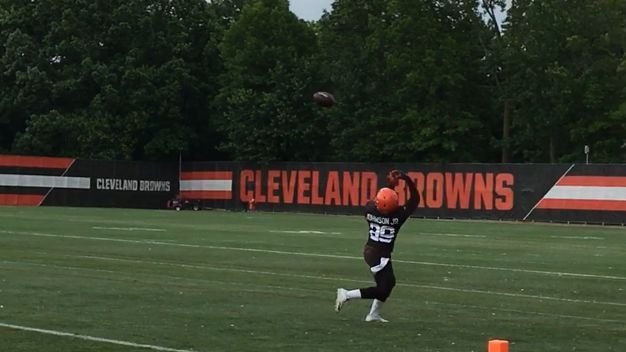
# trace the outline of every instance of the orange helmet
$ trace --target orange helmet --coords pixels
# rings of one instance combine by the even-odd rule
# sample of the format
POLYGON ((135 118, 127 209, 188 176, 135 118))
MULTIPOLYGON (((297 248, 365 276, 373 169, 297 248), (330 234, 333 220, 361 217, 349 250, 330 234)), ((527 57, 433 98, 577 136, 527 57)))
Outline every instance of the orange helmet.
POLYGON ((391 213, 397 209, 399 205, 398 195, 395 191, 390 188, 380 188, 376 195, 375 202, 377 208, 381 213, 386 214, 391 213))

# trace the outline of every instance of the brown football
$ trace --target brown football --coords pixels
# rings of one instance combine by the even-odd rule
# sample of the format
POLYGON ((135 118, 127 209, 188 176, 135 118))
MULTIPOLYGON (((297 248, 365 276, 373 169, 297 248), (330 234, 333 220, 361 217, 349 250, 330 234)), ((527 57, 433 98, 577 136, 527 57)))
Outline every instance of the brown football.
POLYGON ((330 93, 322 91, 320 91, 313 94, 313 100, 319 105, 325 107, 329 107, 333 106, 336 102, 334 96, 330 93))

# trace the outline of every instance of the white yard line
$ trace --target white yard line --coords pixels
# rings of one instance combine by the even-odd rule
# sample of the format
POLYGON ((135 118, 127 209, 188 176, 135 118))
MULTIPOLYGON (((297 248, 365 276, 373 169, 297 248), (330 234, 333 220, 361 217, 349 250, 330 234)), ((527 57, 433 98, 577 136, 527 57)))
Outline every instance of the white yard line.
POLYGON ((155 228, 130 227, 105 227, 95 226, 91 228, 97 230, 105 230, 126 231, 139 231, 158 232, 163 232, 167 231, 165 229, 155 228))
POLYGON ((275 233, 296 234, 304 234, 323 235, 338 235, 342 233, 340 232, 326 232, 322 231, 306 230, 272 230, 268 231, 271 233, 275 233))
POLYGON ((474 238, 487 238, 487 236, 483 235, 470 235, 466 234, 446 233, 434 233, 420 232, 417 234, 424 235, 435 236, 454 237, 474 238))
POLYGON ((592 300, 572 299, 539 295, 533 295, 512 293, 488 291, 482 290, 468 289, 452 288, 439 286, 427 285, 404 284, 404 286, 428 289, 460 292, 467 293, 472 293, 494 295, 510 297, 534 299, 539 300, 556 301, 574 303, 583 303, 626 307, 626 303, 616 302, 609 302, 592 300))
MULTIPOLYGON (((219 250, 225 250, 249 252, 301 256, 342 259, 359 260, 363 258, 359 256, 338 255, 314 253, 283 251, 263 249, 219 246, 201 245, 178 243, 169 243, 161 241, 143 240, 135 240, 115 238, 64 235, 45 233, 27 232, 0 230, 0 233, 18 235, 59 238, 67 238, 98 241, 120 242, 125 243, 145 244, 191 248, 199 248, 219 250)), ((563 277, 569 277, 588 278, 612 280, 626 280, 626 277, 620 276, 589 274, 565 272, 521 269, 483 266, 429 262, 394 259, 394 262, 401 263, 419 265, 449 267, 469 269, 527 273, 563 277)))
POLYGON ((0 322, 0 327, 3 327, 11 329, 38 333, 57 336, 68 337, 84 340, 133 347, 150 349, 158 351, 173 352, 194 352, 193 350, 177 349, 154 345, 142 344, 119 340, 104 338, 90 336, 60 331, 30 327, 4 323, 0 322))
POLYGON ((605 238, 592 236, 550 236, 550 238, 563 239, 569 239, 588 240, 605 240, 605 238))

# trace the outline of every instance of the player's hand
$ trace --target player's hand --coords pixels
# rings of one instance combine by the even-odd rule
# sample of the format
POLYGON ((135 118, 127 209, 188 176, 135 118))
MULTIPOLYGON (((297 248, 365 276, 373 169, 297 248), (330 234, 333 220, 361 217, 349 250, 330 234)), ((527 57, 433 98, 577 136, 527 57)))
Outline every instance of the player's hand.
POLYGON ((395 187, 399 184, 399 180, 405 175, 402 171, 393 169, 387 175, 387 181, 389 185, 391 188, 395 187))

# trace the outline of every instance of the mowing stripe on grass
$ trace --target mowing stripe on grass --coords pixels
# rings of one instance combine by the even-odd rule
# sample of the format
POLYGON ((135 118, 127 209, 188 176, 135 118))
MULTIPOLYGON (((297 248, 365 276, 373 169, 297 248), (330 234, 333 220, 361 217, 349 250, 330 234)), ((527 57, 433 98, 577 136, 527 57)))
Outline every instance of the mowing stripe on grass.
POLYGON ((579 320, 585 320, 598 322, 617 323, 623 323, 624 320, 598 318, 587 317, 564 314, 549 313, 525 310, 521 310, 502 308, 497 308, 486 306, 482 306, 463 304, 459 304, 435 301, 425 301, 425 304, 430 305, 438 305, 452 307, 457 307, 473 309, 478 310, 482 312, 489 311, 495 311, 525 315, 531 314, 535 315, 546 316, 570 319, 579 320))
MULTIPOLYGON (((307 279, 333 281, 352 282, 362 284, 367 284, 371 283, 370 281, 310 275, 282 273, 267 271, 262 271, 247 269, 238 269, 192 264, 138 260, 132 259, 96 256, 64 255, 62 257, 91 259, 105 261, 110 261, 167 266, 178 267, 192 269, 200 269, 213 271, 234 272, 261 275, 276 276, 307 279)), ((456 292, 491 295, 510 297, 564 302, 571 303, 579 303, 618 306, 626 307, 626 303, 589 300, 564 298, 548 296, 501 292, 482 290, 449 287, 430 285, 403 283, 399 283, 398 286, 410 287, 423 289, 440 290, 456 292)), ((0 260, 0 263, 26 264, 47 267, 54 267, 64 269, 102 270, 88 268, 63 266, 26 262, 0 260)))
MULTIPOLYGON (((203 279, 195 279, 184 277, 159 274, 138 274, 142 276, 164 278, 175 280, 181 280, 186 282, 220 284, 230 286, 238 286, 241 291, 257 293, 260 292, 273 292, 277 289, 289 291, 298 291, 302 292, 313 293, 314 297, 318 298, 320 293, 324 293, 328 290, 271 285, 255 284, 238 282, 203 279), (250 285, 262 288, 264 289, 250 289, 250 285)), ((463 307, 481 310, 482 311, 496 311, 510 313, 512 312, 524 315, 537 315, 571 319, 592 321, 596 322, 623 323, 623 320, 590 317, 549 313, 525 310, 506 309, 488 306, 481 306, 441 302, 425 300, 425 305, 434 304, 456 307, 463 307)), ((200 267, 209 270, 240 272, 268 275, 275 275, 310 279, 329 280, 333 280, 365 284, 372 282, 364 280, 331 278, 315 276, 292 274, 286 274, 226 268, 200 267)), ((111 271, 81 267, 77 267, 53 265, 25 262, 14 262, 0 261, 5 263, 22 264, 48 268, 74 271, 79 270, 113 273, 119 277, 120 271, 111 271)), ((201 266, 186 264, 162 263, 165 265, 173 265, 190 268, 201 266)), ((395 297, 394 301, 415 303, 415 300, 395 297)), ((151 282, 140 280, 140 282, 149 284, 162 285, 162 279, 155 282, 151 282)), ((128 276, 127 278, 137 282, 136 276, 128 276)), ((79 256, 63 255, 69 257, 85 257, 89 258, 89 256, 79 256)), ((400 286, 413 287, 403 284, 398 284, 400 286)), ((91 257, 104 259, 107 257, 91 257)))
POLYGON ((3 323, 0 322, 0 327, 3 327, 11 329, 38 333, 57 336, 76 338, 78 339, 90 341, 107 343, 132 347, 150 349, 158 351, 173 352, 194 352, 193 350, 177 349, 153 345, 135 343, 131 342, 112 339, 96 337, 91 336, 46 329, 42 329, 30 327, 11 324, 3 323))
MULTIPOLYGON (((223 268, 211 266, 151 261, 95 256, 81 256, 65 255, 68 257, 73 257, 114 261, 130 262, 144 264, 163 265, 219 271, 239 272, 257 274, 300 278, 321 280, 348 281, 363 283, 370 283, 369 281, 357 280, 309 275, 279 273, 268 271, 259 271, 247 269, 241 269, 223 268)), ((398 286, 410 287, 470 293, 494 295, 522 298, 541 299, 546 300, 567 302, 574 303, 584 303, 621 306, 626 307, 626 303, 597 301, 591 300, 572 299, 546 296, 499 292, 482 290, 455 288, 430 285, 425 285, 405 283, 399 283, 398 286)))
MULTIPOLYGON (((170 266, 220 271, 239 272, 257 274, 300 278, 322 280, 345 281, 349 281, 361 283, 370 283, 369 281, 359 280, 353 280, 340 278, 295 274, 289 274, 266 271, 261 271, 246 269, 241 269, 223 268, 211 266, 177 263, 151 261, 147 261, 132 259, 119 258, 96 256, 87 256, 65 255, 67 257, 71 257, 111 261, 130 262, 135 263, 170 266)), ((482 290, 455 288, 429 285, 425 285, 405 283, 399 283, 398 286, 412 287, 439 290, 452 291, 467 293, 471 293, 506 296, 511 297, 537 299, 575 303, 584 303, 621 306, 626 307, 626 303, 597 301, 591 300, 572 299, 546 296, 499 292, 482 290)))
MULTIPOLYGON (((233 247, 175 243, 169 243, 161 241, 145 240, 137 240, 114 238, 54 234, 47 233, 27 232, 0 230, 0 233, 8 234, 58 238, 67 238, 87 240, 102 241, 169 246, 192 248, 199 248, 251 252, 301 256, 332 258, 356 260, 362 260, 362 257, 302 252, 283 251, 252 248, 233 247)), ((452 267, 470 269, 504 271, 546 275, 562 277, 563 276, 572 277, 614 280, 626 280, 626 277, 620 276, 589 274, 535 270, 511 268, 494 267, 470 265, 414 261, 394 259, 394 262, 399 263, 432 266, 452 267)))
MULTIPOLYGON (((67 257, 91 259, 169 266, 214 271, 231 272, 260 275, 274 276, 312 280, 334 281, 349 282, 356 284, 371 284, 371 281, 354 279, 297 274, 282 273, 267 271, 262 271, 246 269, 237 269, 189 264, 147 261, 119 258, 87 256, 62 255, 67 257)), ((592 300, 572 299, 538 295, 533 295, 501 292, 481 290, 457 288, 429 285, 425 285, 406 283, 400 283, 396 286, 404 287, 455 292, 501 296, 518 298, 575 303, 616 306, 622 306, 626 307, 626 303, 600 301, 592 300)), ((12 261, 0 260, 1 263, 24 265, 28 265, 40 267, 73 271, 78 270, 102 272, 118 274, 126 272, 122 271, 114 271, 80 267, 66 266, 18 261, 12 261)), ((189 281, 194 281, 218 283, 225 283, 225 282, 203 279, 192 279, 183 277, 159 274, 150 274, 150 276, 189 281)), ((281 287, 283 289, 309 291, 314 291, 309 289, 289 288, 281 287)), ((599 320, 614 321, 604 319, 588 318, 592 320, 599 320)), ((264 287, 278 287, 280 286, 256 285, 264 287)), ((247 281, 244 285, 251 285, 247 281)), ((232 281, 227 284, 234 284, 232 281)))

